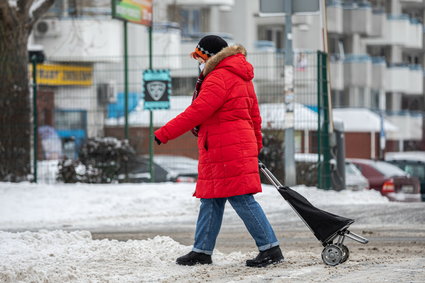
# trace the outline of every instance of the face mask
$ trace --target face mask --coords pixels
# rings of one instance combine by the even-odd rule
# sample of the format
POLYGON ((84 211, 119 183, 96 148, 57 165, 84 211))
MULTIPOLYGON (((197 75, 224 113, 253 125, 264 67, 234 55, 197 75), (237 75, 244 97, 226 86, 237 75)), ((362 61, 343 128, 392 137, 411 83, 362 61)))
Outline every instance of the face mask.
POLYGON ((199 63, 199 68, 201 72, 202 72, 205 66, 205 63, 201 63, 200 65, 199 63))

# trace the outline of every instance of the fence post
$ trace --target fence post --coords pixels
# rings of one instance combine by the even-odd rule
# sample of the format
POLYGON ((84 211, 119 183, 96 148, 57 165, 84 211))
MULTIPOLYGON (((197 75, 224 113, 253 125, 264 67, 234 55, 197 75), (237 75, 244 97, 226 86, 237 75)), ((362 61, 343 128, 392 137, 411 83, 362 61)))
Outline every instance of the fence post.
MULTIPOLYGON (((124 137, 130 144, 129 135, 128 114, 128 91, 129 93, 128 86, 128 33, 128 25, 127 20, 123 20, 124 38, 124 137)), ((128 179, 128 162, 125 162, 125 180, 127 183, 128 179)))
POLYGON ((124 128, 125 132, 124 133, 125 139, 129 139, 128 117, 128 25, 126 19, 124 22, 124 117, 125 123, 124 128))
MULTIPOLYGON (((151 177, 150 182, 155 182, 155 177, 154 156, 154 138, 153 117, 153 111, 151 108, 149 111, 150 120, 149 133, 149 167, 150 175, 151 177)), ((153 37, 152 39, 153 33, 153 29, 152 25, 148 27, 149 39, 149 69, 152 70, 153 68, 153 37)))
POLYGON ((331 189, 331 166, 330 162, 331 158, 329 124, 330 124, 329 111, 328 89, 327 66, 327 53, 319 51, 318 54, 318 157, 319 155, 318 164, 318 188, 327 190, 331 189), (321 159, 321 155, 323 155, 323 162, 321 159), (323 119, 321 118, 323 113, 323 119))
POLYGON ((38 119, 37 98, 37 63, 38 59, 36 55, 33 55, 31 59, 32 65, 33 90, 33 147, 34 155, 33 166, 34 180, 33 178, 34 183, 37 183, 38 169, 37 171, 38 161, 38 119))
POLYGON ((318 156, 317 177, 318 187, 322 189, 322 164, 321 160, 322 160, 321 150, 322 144, 321 145, 322 131, 321 127, 322 123, 321 112, 322 106, 322 95, 323 89, 322 91, 323 85, 321 79, 322 75, 321 74, 322 70, 321 65, 322 60, 321 59, 321 53, 319 50, 317 53, 317 110, 318 108, 317 115, 317 123, 318 121, 317 128, 317 152, 318 156))

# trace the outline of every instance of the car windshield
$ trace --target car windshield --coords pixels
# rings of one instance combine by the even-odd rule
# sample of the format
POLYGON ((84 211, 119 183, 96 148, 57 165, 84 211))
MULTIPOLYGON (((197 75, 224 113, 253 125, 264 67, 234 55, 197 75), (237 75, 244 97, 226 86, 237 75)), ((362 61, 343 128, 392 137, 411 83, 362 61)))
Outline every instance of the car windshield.
POLYGON ((361 173, 354 164, 350 163, 345 163, 345 171, 346 175, 361 175, 361 173))
POLYGON ((419 164, 400 164, 402 165, 397 165, 402 169, 404 169, 404 171, 413 176, 415 176, 422 180, 424 180, 425 178, 425 168, 423 165, 419 164))
POLYGON ((376 169, 386 176, 406 176, 407 174, 406 172, 399 168, 394 165, 384 162, 376 161, 378 162, 374 162, 376 169))

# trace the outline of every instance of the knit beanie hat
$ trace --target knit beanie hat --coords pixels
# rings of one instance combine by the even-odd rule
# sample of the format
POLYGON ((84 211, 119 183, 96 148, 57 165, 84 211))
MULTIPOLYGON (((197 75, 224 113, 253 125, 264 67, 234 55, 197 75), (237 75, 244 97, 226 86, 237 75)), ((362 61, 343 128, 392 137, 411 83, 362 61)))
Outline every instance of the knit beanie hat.
POLYGON ((193 58, 200 57, 206 60, 212 56, 213 56, 219 52, 224 48, 228 46, 227 42, 222 38, 218 36, 214 35, 207 35, 201 39, 196 47, 194 52, 190 53, 193 58))

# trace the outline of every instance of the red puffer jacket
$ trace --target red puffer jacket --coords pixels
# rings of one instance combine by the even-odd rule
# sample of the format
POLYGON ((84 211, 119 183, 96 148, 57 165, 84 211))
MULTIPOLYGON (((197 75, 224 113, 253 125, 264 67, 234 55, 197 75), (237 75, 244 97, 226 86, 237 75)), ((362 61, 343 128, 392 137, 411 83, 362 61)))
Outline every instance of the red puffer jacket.
POLYGON ((252 65, 246 61, 246 51, 240 44, 226 48, 208 60, 203 71, 205 76, 199 95, 187 109, 155 132, 155 136, 161 141, 165 143, 200 125, 198 137, 199 160, 198 169, 198 180, 194 196, 201 198, 220 198, 261 192, 261 186, 258 165, 258 155, 262 147, 261 122, 257 99, 252 82, 254 75, 252 65))

